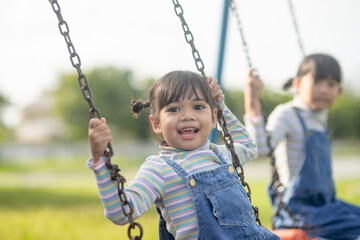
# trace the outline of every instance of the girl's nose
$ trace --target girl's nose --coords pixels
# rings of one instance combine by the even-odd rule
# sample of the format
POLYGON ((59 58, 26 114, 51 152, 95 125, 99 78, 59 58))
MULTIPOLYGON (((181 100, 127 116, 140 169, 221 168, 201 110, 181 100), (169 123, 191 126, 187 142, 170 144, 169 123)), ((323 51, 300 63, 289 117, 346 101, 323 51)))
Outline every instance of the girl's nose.
POLYGON ((190 111, 184 111, 182 117, 181 115, 181 120, 184 121, 189 121, 194 120, 194 118, 193 113, 192 115, 190 111))

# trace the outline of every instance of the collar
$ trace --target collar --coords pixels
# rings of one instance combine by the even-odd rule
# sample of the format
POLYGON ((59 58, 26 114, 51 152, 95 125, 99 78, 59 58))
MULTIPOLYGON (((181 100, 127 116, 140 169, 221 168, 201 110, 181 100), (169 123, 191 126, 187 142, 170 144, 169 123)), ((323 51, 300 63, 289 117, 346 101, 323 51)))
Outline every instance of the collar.
POLYGON ((323 112, 327 113, 328 111, 328 109, 318 110, 311 110, 301 99, 297 94, 292 101, 293 105, 294 106, 302 110, 306 111, 310 111, 314 113, 323 113, 323 112))
POLYGON ((183 153, 189 153, 201 150, 206 150, 210 148, 210 142, 208 138, 207 140, 203 145, 196 149, 189 151, 187 151, 171 147, 167 146, 160 145, 159 147, 160 149, 159 156, 162 157, 170 157, 173 155, 183 153))
POLYGON ((328 109, 318 110, 313 110, 308 107, 301 99, 297 94, 292 101, 291 104, 295 107, 301 110, 305 115, 306 116, 313 116, 316 118, 320 119, 320 121, 326 125, 326 123, 328 115, 328 109))

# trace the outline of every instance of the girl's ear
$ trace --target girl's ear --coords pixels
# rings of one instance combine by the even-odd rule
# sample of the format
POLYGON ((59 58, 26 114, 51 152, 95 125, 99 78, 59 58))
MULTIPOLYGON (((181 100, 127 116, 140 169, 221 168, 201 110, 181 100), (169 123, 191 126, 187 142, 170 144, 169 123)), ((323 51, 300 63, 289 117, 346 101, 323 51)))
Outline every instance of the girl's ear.
POLYGON ((155 133, 160 135, 161 134, 162 134, 160 125, 160 121, 156 120, 156 118, 152 115, 150 115, 149 118, 150 122, 152 126, 152 128, 155 133))
POLYGON ((217 114, 218 110, 216 107, 213 111, 212 118, 211 116, 212 120, 211 118, 212 124, 211 122, 211 127, 213 130, 216 126, 217 122, 217 114))
POLYGON ((298 92, 298 89, 300 85, 300 78, 299 77, 295 77, 294 79, 293 77, 292 85, 296 92, 298 92))

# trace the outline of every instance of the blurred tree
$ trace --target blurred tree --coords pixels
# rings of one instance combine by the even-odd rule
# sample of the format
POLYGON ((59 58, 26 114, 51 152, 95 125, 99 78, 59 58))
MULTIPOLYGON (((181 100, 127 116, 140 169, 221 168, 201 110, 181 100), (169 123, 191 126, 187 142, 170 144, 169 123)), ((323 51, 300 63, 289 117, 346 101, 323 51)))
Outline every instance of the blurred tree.
POLYGON ((2 110, 7 106, 9 105, 9 101, 2 95, 0 93, 0 142, 1 142, 5 139, 5 135, 9 132, 9 129, 6 128, 3 122, 2 114, 2 110))
MULTIPOLYGON (((103 116, 107 118, 107 122, 112 130, 114 138, 131 138, 144 140, 148 139, 152 132, 149 126, 148 116, 145 112, 141 114, 138 119, 134 119, 130 106, 131 99, 136 98, 147 99, 148 90, 154 81, 154 79, 147 79, 137 83, 133 77, 131 71, 117 69, 113 67, 96 68, 87 73, 89 84, 92 90, 95 104, 103 116)), ((68 131, 66 137, 69 139, 86 139, 89 119, 89 107, 82 94, 77 79, 77 75, 75 74, 63 74, 60 78, 60 82, 58 88, 54 91, 55 105, 56 112, 65 123, 68 131)), ((344 91, 329 111, 329 128, 333 130, 335 138, 360 138, 360 97, 344 91)), ((262 94, 262 102, 266 118, 270 114, 277 105, 288 101, 293 98, 292 94, 275 92, 265 88, 262 94)), ((225 89, 226 102, 228 106, 241 121, 243 119, 244 109, 243 92, 240 90, 233 90, 225 89)), ((0 99, 0 108, 2 103, 7 101, 0 99)))
POLYGON ((330 109, 329 112, 329 120, 328 122, 329 128, 333 130, 335 138, 353 138, 360 139, 360 97, 353 94, 349 92, 343 92, 338 98, 330 109))
MULTIPOLYGON (((86 74, 91 89, 93 94, 93 99, 96 106, 100 111, 102 116, 106 118, 114 137, 133 137, 143 139, 149 136, 148 132, 144 130, 144 126, 148 120, 140 116, 138 120, 134 120, 130 105, 131 98, 142 98, 144 93, 141 89, 135 88, 131 71, 127 70, 120 70, 113 67, 106 68, 95 68, 86 74)), ((89 106, 82 94, 78 83, 76 74, 65 74, 60 77, 59 87, 54 91, 55 103, 55 110, 58 115, 63 120, 68 131, 66 137, 72 139, 82 139, 87 138, 87 131, 89 119, 89 106)))
MULTIPOLYGON (((293 98, 291 94, 276 93, 267 89, 264 89, 262 93, 261 99, 265 116, 266 117, 268 116, 277 105, 288 101, 293 98)), ((240 120, 242 120, 244 113, 244 98, 243 91, 237 90, 225 90, 226 102, 227 105, 240 120)))

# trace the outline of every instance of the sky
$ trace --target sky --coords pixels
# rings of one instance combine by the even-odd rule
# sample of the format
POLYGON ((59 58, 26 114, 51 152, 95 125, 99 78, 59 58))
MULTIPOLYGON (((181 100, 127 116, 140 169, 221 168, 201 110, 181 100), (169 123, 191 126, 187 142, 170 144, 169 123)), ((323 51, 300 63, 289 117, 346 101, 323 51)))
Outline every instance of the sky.
MULTIPOLYGON (((58 0, 64 20, 69 24, 70 37, 80 58, 84 74, 93 67, 110 66, 132 70, 136 78, 141 79, 150 77, 157 78, 170 71, 180 69, 197 71, 189 45, 185 40, 180 20, 175 14, 173 2, 160 0, 146 1, 100 0, 58 0)), ((19 114, 22 108, 36 101, 44 91, 56 88, 60 73, 77 73, 71 64, 66 44, 58 29, 58 21, 50 3, 46 0, 38 1, 18 0, 16 1, 0 1, 0 94, 4 95, 13 105, 3 113, 5 124, 14 126, 22 118, 19 114)), ((253 66, 257 69, 266 87, 278 90, 287 79, 295 75, 302 56, 298 43, 287 0, 236 0, 244 32, 253 66)), ((356 90, 360 88, 360 0, 292 0, 306 54, 317 53, 328 53, 338 59, 342 67, 346 87, 356 90)), ((206 75, 216 76, 221 25, 224 0, 178 0, 183 9, 185 19, 194 37, 194 43, 204 63, 206 75)), ((238 28, 233 14, 229 12, 229 17, 222 78, 221 83, 224 88, 242 89, 248 69, 238 28)))

